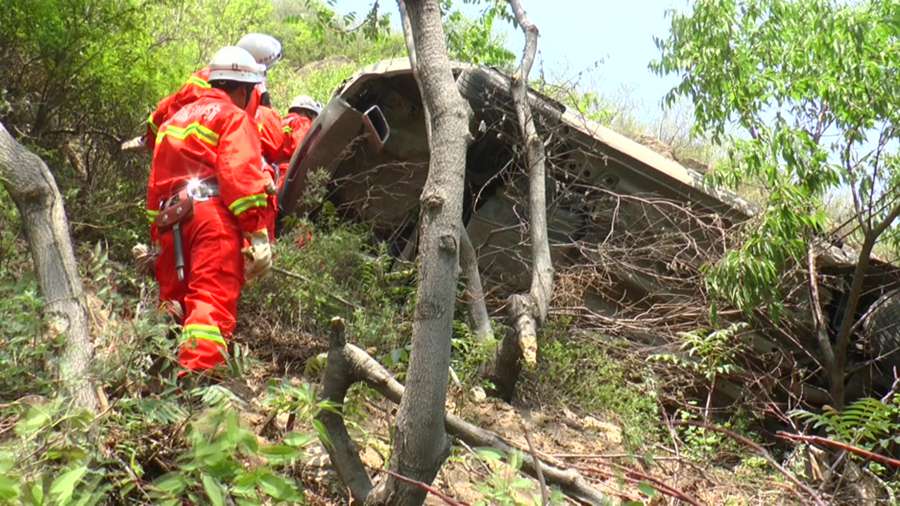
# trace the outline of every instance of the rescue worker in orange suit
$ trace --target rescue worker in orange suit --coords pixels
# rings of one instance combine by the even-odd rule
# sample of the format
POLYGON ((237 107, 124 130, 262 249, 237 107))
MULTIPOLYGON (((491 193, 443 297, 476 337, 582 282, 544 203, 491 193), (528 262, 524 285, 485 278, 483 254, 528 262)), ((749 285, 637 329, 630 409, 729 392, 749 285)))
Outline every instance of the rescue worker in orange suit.
MULTIPOLYGON (((313 123, 321 112, 323 106, 307 95, 297 95, 292 101, 283 122, 283 129, 286 139, 284 148, 285 162, 280 165, 281 177, 278 181, 278 189, 281 190, 287 178, 290 160, 294 153, 298 149, 309 132, 313 123)), ((305 227, 297 230, 294 245, 298 248, 302 248, 311 243, 313 238, 311 230, 305 227)))
POLYGON ((294 98, 282 123, 286 139, 284 147, 285 161, 281 167, 282 178, 279 182, 279 191, 283 184, 290 159, 309 131, 313 122, 321 112, 323 106, 307 95, 300 95, 294 98))
POLYGON ((271 267, 273 255, 265 226, 273 212, 267 196, 274 192, 274 184, 262 168, 259 138, 254 123, 245 110, 251 99, 254 86, 263 80, 264 69, 246 50, 231 45, 218 51, 209 64, 209 87, 201 89, 195 100, 185 105, 160 127, 157 135, 147 195, 148 213, 154 220, 150 234, 160 245, 161 253, 155 266, 161 302, 174 301, 183 316, 178 360, 185 371, 206 371, 224 362, 227 340, 234 331, 238 299, 245 281, 261 276, 271 267))
MULTIPOLYGON (((282 151, 285 137, 281 127, 281 117, 272 107, 265 79, 255 88, 259 95, 258 100, 258 106, 254 111, 250 111, 258 126, 263 156, 269 164, 280 163, 283 156, 282 151)), ((241 38, 237 45, 245 49, 255 58, 256 62, 265 66, 267 71, 282 58, 282 47, 278 40, 268 35, 256 33, 250 33, 241 38)))
MULTIPOLYGON (((202 94, 204 90, 209 88, 209 67, 205 67, 193 73, 184 85, 174 93, 162 99, 147 120, 147 132, 144 138, 144 143, 149 149, 153 149, 156 136, 160 125, 167 120, 185 105, 192 102, 202 94)), ((275 38, 265 34, 251 33, 241 38, 237 45, 246 50, 253 56, 257 63, 270 67, 282 57, 282 46, 275 38)), ((261 100, 261 95, 265 91, 264 82, 254 89, 254 93, 246 109, 251 118, 255 118, 256 112, 261 100)))
MULTIPOLYGON (((264 168, 276 183, 280 180, 279 165, 284 161, 283 148, 285 137, 282 128, 280 115, 271 106, 271 99, 264 80, 254 88, 259 93, 258 104, 252 116, 256 123, 260 137, 262 154, 265 164, 264 168)), ((278 40, 268 35, 255 33, 244 35, 237 45, 247 50, 255 59, 259 63, 266 67, 266 73, 282 57, 282 47, 278 40)), ((275 236, 275 223, 276 213, 272 213, 270 222, 266 224, 272 241, 275 236)), ((277 196, 272 194, 269 203, 273 209, 277 209, 277 196)))

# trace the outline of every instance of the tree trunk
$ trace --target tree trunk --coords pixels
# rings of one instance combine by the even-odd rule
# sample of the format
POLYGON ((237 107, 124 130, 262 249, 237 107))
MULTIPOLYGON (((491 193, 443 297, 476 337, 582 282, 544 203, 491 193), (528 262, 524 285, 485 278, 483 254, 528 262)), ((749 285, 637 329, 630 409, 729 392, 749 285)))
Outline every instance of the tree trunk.
POLYGON ((52 175, 44 162, 13 139, 4 126, 0 123, 0 180, 14 201, 22 217, 42 295, 45 300, 45 310, 51 334, 65 334, 66 340, 60 367, 60 378, 66 394, 72 398, 76 406, 95 411, 98 404, 97 394, 92 385, 89 368, 93 352, 93 345, 89 331, 89 322, 81 283, 71 243, 62 199, 52 175))
MULTIPOLYGON (((317 415, 329 436, 329 442, 325 446, 334 466, 356 503, 364 503, 371 497, 372 484, 358 451, 346 428, 341 410, 348 390, 355 382, 364 382, 392 402, 397 403, 406 398, 409 390, 402 385, 382 366, 364 351, 345 341, 343 321, 336 317, 332 322, 332 330, 327 363, 323 382, 325 398, 338 406, 337 411, 323 410, 317 415)), ((522 456, 522 471, 536 477, 541 474, 550 483, 558 486, 567 496, 587 504, 606 504, 606 498, 578 473, 574 470, 557 467, 540 461, 534 452, 522 456)), ((447 414, 445 420, 447 431, 471 446, 495 448, 507 456, 517 449, 497 434, 473 425, 454 415, 447 414)))
POLYGON ((527 294, 515 294, 511 296, 508 305, 508 319, 513 329, 504 339, 493 366, 488 374, 498 388, 498 395, 508 400, 512 398, 523 358, 529 364, 536 364, 538 352, 537 331, 547 316, 553 289, 553 269, 549 247, 546 212, 546 158, 543 143, 537 133, 528 97, 528 78, 536 53, 538 28, 528 19, 520 0, 508 0, 517 21, 525 36, 525 46, 521 63, 511 81, 511 92, 525 147, 525 157, 529 178, 529 228, 532 251, 532 276, 530 289, 527 294))
POLYGON ((490 320, 487 310, 485 296, 478 266, 477 254, 464 227, 461 229, 460 242, 461 246, 460 253, 460 263, 463 275, 466 280, 465 300, 469 305, 473 334, 478 341, 493 340, 493 334, 490 320))
POLYGON ((857 263, 854 270, 845 308, 844 307, 841 322, 835 340, 834 353, 834 363, 829 375, 830 379, 830 393, 834 408, 841 411, 844 407, 846 394, 845 388, 847 356, 853 332, 858 323, 856 314, 863 292, 865 277, 869 267, 872 252, 878 239, 893 223, 900 215, 900 204, 896 204, 881 221, 873 226, 864 225, 865 238, 858 254, 857 263))
MULTIPOLYGON (((407 376, 407 390, 400 403, 390 468, 396 473, 424 483, 431 483, 448 455, 450 446, 444 425, 446 394, 451 347, 451 336, 459 266, 459 242, 462 214, 462 201, 468 134, 468 109, 457 88, 446 48, 438 0, 408 1, 405 6, 411 28, 415 56, 411 62, 423 101, 430 149, 429 173, 420 200, 420 207, 417 304, 414 313, 412 348, 407 376)), ((426 492, 391 475, 367 497, 366 504, 419 505, 424 501, 426 492)))

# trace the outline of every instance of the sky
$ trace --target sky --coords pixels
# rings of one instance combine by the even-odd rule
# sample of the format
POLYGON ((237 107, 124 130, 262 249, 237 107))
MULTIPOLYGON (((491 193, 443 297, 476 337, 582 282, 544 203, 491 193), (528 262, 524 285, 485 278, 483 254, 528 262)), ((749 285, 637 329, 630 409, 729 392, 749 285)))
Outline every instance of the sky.
MULTIPOLYGON (((653 43, 653 36, 664 36, 668 31, 669 24, 665 12, 669 9, 684 10, 688 8, 688 0, 637 0, 615 1, 591 0, 522 0, 530 19, 540 29, 539 58, 532 71, 534 77, 541 69, 552 82, 575 82, 582 91, 595 91, 609 100, 629 100, 641 119, 651 120, 659 115, 661 98, 677 83, 676 78, 655 76, 647 67, 648 63, 660 54, 653 43)), ((506 46, 518 56, 521 52, 523 40, 521 32, 504 23, 498 23, 498 28, 506 36, 506 46)), ((334 7, 341 13, 354 12, 360 15, 371 8, 373 0, 337 0, 334 7)), ((397 7, 395 0, 381 0, 380 12, 389 13, 395 28, 399 30, 397 7)), ((476 17, 477 10, 456 0, 454 4, 472 17, 476 17)))

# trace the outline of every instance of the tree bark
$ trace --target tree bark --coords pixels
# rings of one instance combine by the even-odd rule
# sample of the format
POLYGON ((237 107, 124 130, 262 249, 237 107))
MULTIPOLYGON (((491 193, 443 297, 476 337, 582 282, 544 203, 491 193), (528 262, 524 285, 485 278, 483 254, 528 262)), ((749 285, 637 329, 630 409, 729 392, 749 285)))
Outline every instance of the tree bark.
POLYGON ((460 237, 461 242, 460 261, 462 273, 466 280, 465 300, 469 305, 470 317, 472 321, 472 330, 477 340, 481 341, 492 340, 493 336, 490 319, 487 310, 485 296, 478 266, 477 255, 465 228, 462 227, 460 237))
POLYGON ((90 366, 93 350, 88 317, 83 291, 72 247, 62 198, 52 175, 44 162, 13 139, 4 126, 0 123, 0 180, 14 201, 22 217, 36 273, 45 303, 44 309, 50 334, 64 334, 66 339, 60 366, 60 378, 64 391, 78 407, 96 411, 98 399, 90 377, 90 366))
POLYGON ((504 339, 489 375, 497 387, 499 395, 507 400, 512 398, 523 358, 527 364, 536 364, 538 351, 537 331, 546 319, 553 290, 553 269, 549 246, 546 212, 546 157, 543 143, 537 132, 528 98, 528 77, 535 57, 539 32, 537 28, 528 18, 520 0, 508 0, 517 21, 525 35, 525 44, 521 63, 511 81, 511 93, 525 146, 525 157, 529 178, 529 228, 532 251, 532 278, 529 292, 525 294, 515 294, 510 297, 508 305, 508 319, 513 329, 504 339))
POLYGON ((857 263, 854 270, 846 304, 835 342, 834 351, 834 364, 830 371, 830 393, 835 409, 842 410, 845 402, 845 381, 847 356, 854 327, 857 321, 856 313, 863 291, 864 281, 870 262, 871 255, 878 238, 887 230, 900 215, 900 204, 897 204, 889 211, 884 219, 871 228, 865 227, 865 237, 857 258, 857 263))
MULTIPOLYGON (((462 214, 462 202, 467 147, 469 140, 468 123, 469 109, 457 89, 445 43, 438 0, 405 1, 414 47, 411 63, 423 101, 430 151, 429 172, 420 200, 417 304, 414 313, 412 347, 407 375, 407 392, 400 403, 390 467, 396 473, 427 484, 431 483, 448 455, 450 446, 444 427, 445 405, 450 361, 452 322, 456 297, 456 285, 459 273, 459 242, 462 214)), ((366 504, 419 505, 425 500, 425 490, 390 476, 366 498, 366 504)))

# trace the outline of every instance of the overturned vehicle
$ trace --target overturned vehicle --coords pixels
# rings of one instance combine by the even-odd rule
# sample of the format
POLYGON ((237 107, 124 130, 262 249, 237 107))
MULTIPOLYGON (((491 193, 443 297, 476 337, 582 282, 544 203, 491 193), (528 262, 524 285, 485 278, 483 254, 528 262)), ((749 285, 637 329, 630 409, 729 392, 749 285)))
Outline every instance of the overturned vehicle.
MULTIPOLYGON (((734 228, 754 215, 751 206, 730 193, 706 186, 700 172, 581 116, 554 100, 531 90, 529 98, 547 158, 547 219, 556 279, 552 313, 570 316, 599 334, 625 337, 648 348, 675 347, 677 333, 713 327, 701 267, 717 260, 734 239, 734 228)), ((387 60, 362 70, 339 87, 292 158, 280 199, 280 223, 288 223, 293 215, 311 214, 327 199, 346 218, 369 224, 378 240, 386 242, 395 256, 408 261, 415 255, 419 197, 427 175, 429 155, 423 106, 408 60, 387 60)), ((474 111, 467 159, 463 221, 475 250, 488 299, 498 308, 507 295, 526 290, 530 281, 528 189, 521 138, 510 92, 510 77, 495 69, 459 63, 453 68, 460 92, 474 111)), ((797 389, 791 392, 771 392, 779 397, 794 396, 815 404, 828 402, 823 375, 807 374, 818 369, 816 334, 803 279, 785 302, 788 318, 772 323, 760 312, 747 338, 748 358, 761 370, 782 378, 802 377, 797 389)), ((900 267, 873 259, 864 282, 864 293, 857 316, 865 323, 859 326, 848 370, 857 372, 850 381, 859 392, 891 387, 891 368, 900 366, 900 267)), ((821 303, 833 338, 843 313, 855 256, 829 243, 817 260, 821 303)), ((734 322, 748 317, 737 311, 722 309, 717 316, 734 322)), ((735 380, 730 397, 742 396, 735 380)))

